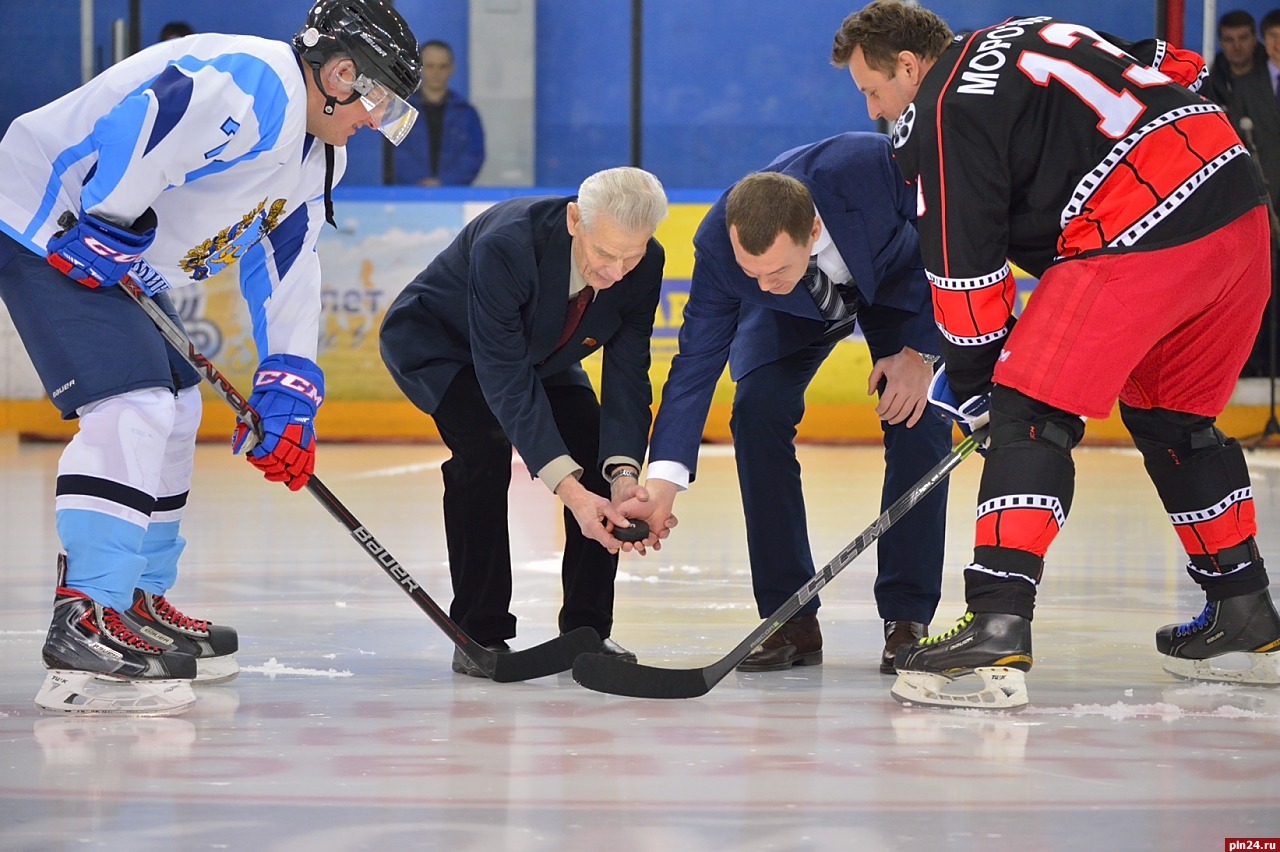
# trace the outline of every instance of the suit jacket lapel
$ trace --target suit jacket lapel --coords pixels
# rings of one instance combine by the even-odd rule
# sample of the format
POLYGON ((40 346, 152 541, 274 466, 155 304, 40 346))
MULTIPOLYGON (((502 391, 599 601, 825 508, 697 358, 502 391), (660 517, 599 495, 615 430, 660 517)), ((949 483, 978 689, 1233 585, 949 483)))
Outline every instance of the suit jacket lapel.
POLYGON ((538 269, 539 289, 532 321, 533 325, 530 347, 534 363, 542 361, 553 351, 563 329, 568 307, 571 252, 571 238, 562 215, 552 225, 538 269))
POLYGON ((824 192, 815 188, 813 192, 816 206, 824 224, 852 277, 852 284, 861 291, 867 304, 873 301, 876 289, 871 255, 866 241, 866 229, 861 211, 850 207, 851 202, 831 198, 824 192))

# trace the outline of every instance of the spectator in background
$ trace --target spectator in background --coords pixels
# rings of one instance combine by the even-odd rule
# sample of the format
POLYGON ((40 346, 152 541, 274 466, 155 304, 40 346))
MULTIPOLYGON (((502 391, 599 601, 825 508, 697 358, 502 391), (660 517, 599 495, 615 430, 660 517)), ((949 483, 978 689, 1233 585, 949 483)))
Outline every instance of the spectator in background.
MULTIPOLYGON (((1280 10, 1269 11, 1261 21, 1262 44, 1258 39, 1254 18, 1247 11, 1233 10, 1219 18, 1218 37, 1221 50, 1215 57, 1206 92, 1209 98, 1224 108, 1233 126, 1247 143, 1239 122, 1247 115, 1253 122, 1252 136, 1256 151, 1256 160, 1265 177, 1273 204, 1280 204, 1280 87, 1280 10)), ((1269 341, 1267 318, 1265 313, 1261 329, 1241 376, 1265 376, 1269 369, 1269 341)))
POLYGON ((1217 54, 1209 78, 1207 96, 1225 109, 1232 124, 1241 135, 1240 120, 1247 115, 1253 122, 1253 135, 1264 174, 1269 183, 1273 202, 1280 199, 1280 111, 1277 107, 1276 79, 1280 74, 1280 10, 1268 13, 1262 20, 1263 41, 1274 42, 1275 57, 1269 57, 1270 51, 1259 41, 1254 19, 1247 11, 1235 10, 1225 14, 1219 19, 1218 34, 1221 51, 1217 54))
POLYGON ((159 35, 158 41, 162 42, 195 34, 194 30, 188 23, 181 21, 174 21, 165 24, 162 28, 159 35))
POLYGON ((447 43, 433 39, 422 46, 423 79, 421 88, 408 102, 419 111, 423 119, 415 124, 402 144, 395 148, 395 183, 428 186, 463 186, 471 184, 480 170, 485 157, 483 129, 476 109, 447 85, 455 69, 453 51, 447 43))

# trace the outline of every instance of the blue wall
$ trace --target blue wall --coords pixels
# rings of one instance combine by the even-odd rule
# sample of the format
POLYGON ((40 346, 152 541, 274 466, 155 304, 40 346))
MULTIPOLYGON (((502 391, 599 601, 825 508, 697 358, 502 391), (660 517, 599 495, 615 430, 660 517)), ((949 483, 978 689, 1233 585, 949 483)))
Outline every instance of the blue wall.
MULTIPOLYGON (((792 146, 844 131, 873 129, 862 98, 844 71, 828 64, 831 40, 842 19, 859 4, 841 0, 806 0, 802 5, 771 0, 681 0, 652 0, 645 4, 642 164, 670 186, 723 187, 792 146)), ((593 171, 629 161, 629 47, 630 3, 625 0, 541 0, 538 5, 537 134, 537 183, 571 186, 593 171)), ((1053 14, 1134 40, 1150 36, 1154 30, 1155 0, 1119 0, 1104 4, 1089 0, 1043 0, 1030 6, 1023 0, 936 0, 927 4, 958 30, 988 25, 1012 15, 1053 14)))

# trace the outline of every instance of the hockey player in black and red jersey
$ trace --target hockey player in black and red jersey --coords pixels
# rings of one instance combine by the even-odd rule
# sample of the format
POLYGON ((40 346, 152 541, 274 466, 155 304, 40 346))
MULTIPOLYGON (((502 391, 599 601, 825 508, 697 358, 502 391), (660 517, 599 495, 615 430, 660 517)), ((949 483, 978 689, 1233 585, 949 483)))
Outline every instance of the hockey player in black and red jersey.
POLYGON ((989 438, 980 490, 974 556, 964 573, 968 611, 952 629, 898 650, 895 698, 928 704, 1003 707, 1027 703, 1023 674, 1032 664, 1030 623, 1045 553, 1069 513, 1075 481, 1071 450, 1083 437, 1086 417, 1108 417, 1118 397, 1122 415, 1189 558, 1187 570, 1208 596, 1203 613, 1188 623, 1162 627, 1155 638, 1167 671, 1182 678, 1280 683, 1280 624, 1258 549, 1249 475, 1241 448, 1214 426, 1250 350, 1270 289, 1269 236, 1264 192, 1255 168, 1222 111, 1195 93, 1204 75, 1201 57, 1156 39, 1132 44, 1049 17, 1020 18, 957 36, 933 12, 895 0, 877 0, 845 19, 834 40, 832 61, 848 68, 873 117, 896 121, 893 139, 901 172, 916 183, 921 250, 931 282, 947 368, 930 397, 952 409, 964 428, 983 428, 989 438), (1041 279, 1015 325, 1012 262, 1041 279), (1249 654, 1249 670, 1226 670, 1211 660, 1233 651, 1249 654), (948 683, 970 673, 982 677, 982 688, 966 694, 948 683))

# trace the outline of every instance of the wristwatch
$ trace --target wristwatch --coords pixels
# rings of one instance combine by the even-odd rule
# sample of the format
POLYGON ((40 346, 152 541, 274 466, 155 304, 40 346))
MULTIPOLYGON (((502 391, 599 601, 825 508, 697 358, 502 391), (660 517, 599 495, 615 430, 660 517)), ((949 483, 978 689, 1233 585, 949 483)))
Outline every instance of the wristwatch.
POLYGON ((920 352, 919 354, 924 364, 931 366, 935 364, 941 359, 941 355, 935 354, 929 354, 920 352))
POLYGON ((619 464, 612 467, 605 472, 605 476, 609 483, 611 484, 621 477, 630 477, 638 481, 639 477, 639 473, 629 465, 619 464))

